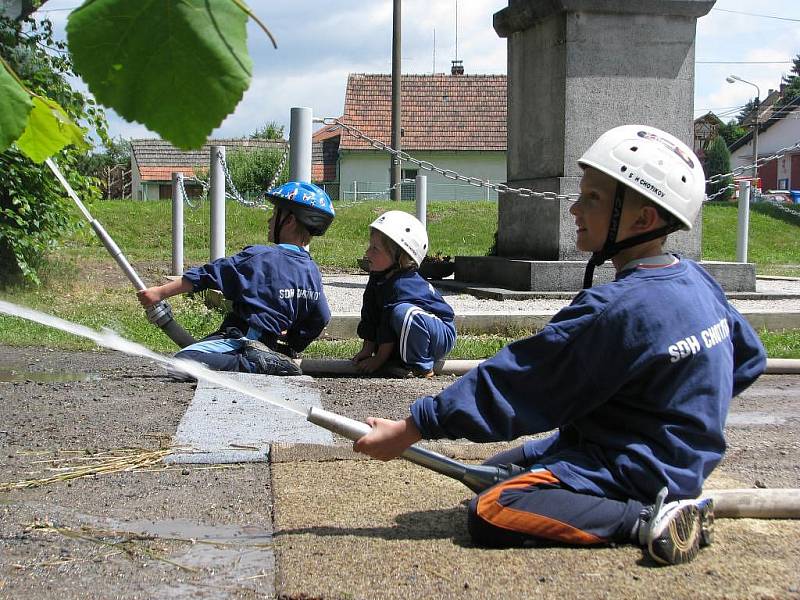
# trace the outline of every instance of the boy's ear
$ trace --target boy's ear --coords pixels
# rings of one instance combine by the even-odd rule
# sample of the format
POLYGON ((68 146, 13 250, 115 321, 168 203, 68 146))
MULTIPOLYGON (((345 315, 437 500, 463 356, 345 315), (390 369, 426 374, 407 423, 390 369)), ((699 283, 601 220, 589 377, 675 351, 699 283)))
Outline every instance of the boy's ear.
POLYGON ((641 231, 648 231, 657 228, 660 224, 660 216, 656 208, 650 205, 644 205, 639 208, 638 216, 634 222, 634 226, 641 231))

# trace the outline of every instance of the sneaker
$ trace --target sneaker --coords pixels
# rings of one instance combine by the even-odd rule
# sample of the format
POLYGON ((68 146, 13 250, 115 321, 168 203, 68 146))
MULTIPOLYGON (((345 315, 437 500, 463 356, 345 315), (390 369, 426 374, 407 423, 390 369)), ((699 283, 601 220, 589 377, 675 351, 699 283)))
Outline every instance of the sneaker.
POLYGON ((416 378, 427 379, 434 377, 434 370, 422 370, 412 369, 412 376, 416 378))
POLYGON ((655 504, 644 518, 649 522, 642 524, 645 532, 643 543, 649 556, 659 564, 670 565, 687 563, 694 559, 701 547, 709 545, 712 541, 713 531, 713 500, 710 498, 676 501, 665 503, 668 491, 664 487, 658 494, 655 504))
POLYGON ((274 351, 264 344, 255 340, 246 340, 244 346, 244 352, 245 358, 253 364, 257 373, 268 375, 288 376, 303 375, 302 370, 293 360, 282 354, 274 351))
POLYGON ((378 374, 386 377, 403 379, 410 378, 419 378, 426 379, 431 378, 435 375, 433 369, 427 370, 410 367, 398 360, 389 360, 379 369, 378 374))

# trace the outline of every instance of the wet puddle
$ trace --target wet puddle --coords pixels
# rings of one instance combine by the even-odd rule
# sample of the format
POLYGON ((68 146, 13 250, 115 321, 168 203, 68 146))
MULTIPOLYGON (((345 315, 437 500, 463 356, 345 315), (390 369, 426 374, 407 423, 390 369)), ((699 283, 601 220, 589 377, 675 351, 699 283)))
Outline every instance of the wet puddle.
POLYGON ((78 513, 56 505, 24 502, 26 506, 40 510, 46 509, 49 514, 58 514, 62 521, 61 526, 68 526, 64 521, 72 521, 69 527, 89 527, 88 535, 92 529, 123 535, 136 535, 163 540, 183 542, 167 558, 174 564, 196 572, 194 576, 177 576, 171 581, 162 581, 156 589, 150 589, 151 597, 193 600, 201 596, 206 600, 228 598, 233 590, 251 590, 271 596, 274 590, 275 559, 273 550, 271 525, 208 525, 185 519, 171 519, 155 520, 141 519, 125 520, 78 513))
POLYGON ((0 367, 0 383, 5 382, 25 382, 50 383, 96 381, 100 380, 99 374, 91 373, 80 373, 53 371, 29 371, 24 368, 16 368, 0 367))

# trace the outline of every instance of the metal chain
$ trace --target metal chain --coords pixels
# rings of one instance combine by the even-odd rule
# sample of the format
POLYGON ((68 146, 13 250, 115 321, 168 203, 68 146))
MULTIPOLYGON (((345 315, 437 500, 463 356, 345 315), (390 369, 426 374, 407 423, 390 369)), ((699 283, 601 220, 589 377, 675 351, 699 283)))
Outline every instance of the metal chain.
POLYGON ((268 207, 263 203, 248 200, 242 196, 233 183, 232 177, 229 170, 222 152, 218 150, 217 155, 220 161, 226 181, 225 193, 226 197, 234 199, 243 206, 262 209, 267 209, 268 207))
POLYGON ((284 151, 283 155, 280 161, 273 177, 267 186, 267 191, 272 189, 276 184, 282 173, 288 159, 290 149, 289 142, 285 142, 284 151))
POLYGON ((706 196, 705 201, 712 201, 718 197, 722 195, 727 191, 736 189, 737 185, 732 183, 723 187, 713 194, 709 196, 706 196))
POLYGON ((193 203, 190 198, 185 188, 185 183, 187 180, 195 182, 201 185, 203 189, 203 197, 207 196, 208 191, 208 187, 209 187, 207 183, 195 177, 181 177, 180 180, 181 183, 179 191, 181 194, 183 202, 191 208, 193 209, 197 208, 197 203, 193 203))
POLYGON ((735 176, 752 169, 755 167, 759 167, 767 163, 782 157, 788 152, 800 148, 800 142, 796 142, 794 145, 780 149, 774 154, 768 157, 758 158, 755 163, 739 167, 728 173, 720 174, 710 177, 707 181, 707 183, 715 183, 728 177, 735 176))
POLYGON ((453 170, 441 168, 430 162, 414 158, 404 151, 394 149, 385 143, 370 137, 359 130, 335 118, 328 117, 323 119, 315 119, 315 121, 327 125, 334 125, 341 128, 354 137, 365 141, 374 148, 385 151, 399 159, 417 165, 418 168, 439 174, 445 178, 457 181, 461 181, 476 187, 484 187, 499 193, 515 194, 521 197, 529 197, 553 200, 563 200, 574 201, 578 198, 578 194, 558 194, 554 192, 540 192, 525 188, 513 188, 501 183, 494 183, 475 177, 465 176, 453 170))
MULTIPOLYGON (((518 195, 522 197, 531 197, 554 200, 564 200, 573 201, 578 198, 578 194, 557 194, 553 192, 538 192, 525 188, 513 188, 501 183, 492 183, 476 177, 470 177, 462 175, 452 170, 438 167, 431 162, 417 159, 412 157, 405 152, 396 150, 383 142, 373 139, 357 129, 335 118, 314 119, 326 125, 333 125, 338 126, 357 139, 362 139, 375 148, 388 152, 402 161, 410 162, 425 170, 438 173, 446 178, 465 182, 476 187, 485 187, 500 193, 509 193, 518 195)), ((715 183, 727 177, 734 176, 753 168, 782 157, 788 152, 800 148, 800 141, 791 146, 780 149, 773 156, 759 158, 754 165, 746 165, 735 169, 729 173, 716 175, 708 179, 705 183, 715 183)), ((722 194, 728 189, 735 189, 734 185, 729 185, 705 199, 711 200, 722 194)))
MULTIPOLYGON (((235 200, 239 203, 245 206, 254 208, 267 209, 266 198, 266 191, 258 196, 256 201, 251 201, 244 198, 234 185, 231 175, 222 152, 218 150, 217 154, 223 169, 226 181, 226 196, 235 200)), ((280 177, 288 159, 290 147, 286 141, 283 154, 273 177, 266 188, 267 191, 273 188, 280 177)))
POLYGON ((767 202, 779 210, 790 215, 795 218, 800 219, 800 210, 795 210, 776 200, 768 200, 767 202))
POLYGON ((179 192, 182 198, 182 202, 189 206, 189 207, 193 209, 197 206, 191 202, 184 186, 184 179, 182 176, 178 178, 180 183, 179 188, 179 192))

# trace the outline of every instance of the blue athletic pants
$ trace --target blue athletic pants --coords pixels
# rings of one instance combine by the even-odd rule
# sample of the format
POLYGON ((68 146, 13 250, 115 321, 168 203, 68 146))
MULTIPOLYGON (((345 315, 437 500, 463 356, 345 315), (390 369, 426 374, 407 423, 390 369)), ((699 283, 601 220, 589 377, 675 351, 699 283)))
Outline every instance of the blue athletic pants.
POLYGON ((504 481, 479 494, 470 502, 468 514, 468 528, 473 541, 481 545, 493 547, 519 546, 531 541, 563 543, 577 545, 594 545, 615 542, 632 543, 632 533, 645 505, 635 500, 621 501, 579 493, 566 488, 550 471, 528 463, 521 447, 501 453, 486 461, 486 465, 514 464, 531 470, 504 481))
POLYGON ((392 328, 398 339, 397 351, 402 362, 410 368, 425 371, 431 370, 435 362, 448 354, 455 344, 456 336, 456 330, 452 323, 443 321, 438 317, 424 311, 416 305, 407 303, 397 305, 393 308, 391 318, 392 328))

